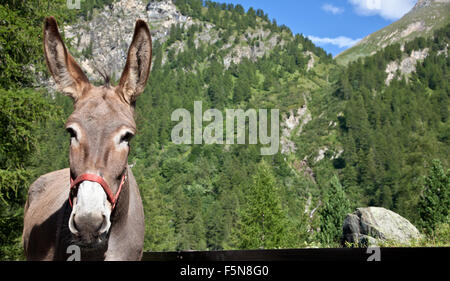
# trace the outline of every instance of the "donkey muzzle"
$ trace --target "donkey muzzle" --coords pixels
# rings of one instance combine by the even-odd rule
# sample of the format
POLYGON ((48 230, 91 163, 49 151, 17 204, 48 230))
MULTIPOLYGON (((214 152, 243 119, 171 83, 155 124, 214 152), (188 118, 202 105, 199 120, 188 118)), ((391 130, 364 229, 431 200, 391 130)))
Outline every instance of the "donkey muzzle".
POLYGON ((112 206, 108 200, 106 194, 103 190, 102 186, 97 182, 85 180, 79 184, 76 197, 73 200, 73 206, 69 221, 69 229, 73 234, 81 239, 84 244, 94 244, 100 242, 105 237, 111 226, 110 218, 112 210, 112 206))

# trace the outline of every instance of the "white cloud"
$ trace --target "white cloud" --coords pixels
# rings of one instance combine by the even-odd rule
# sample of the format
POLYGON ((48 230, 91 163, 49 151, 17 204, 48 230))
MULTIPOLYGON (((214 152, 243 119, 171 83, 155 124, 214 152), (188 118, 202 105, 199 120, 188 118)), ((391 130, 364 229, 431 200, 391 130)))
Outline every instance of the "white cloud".
POLYGON ((344 9, 339 7, 333 6, 335 5, 329 4, 328 3, 323 5, 322 6, 322 10, 327 11, 325 12, 329 12, 333 14, 340 14, 344 12, 344 9))
POLYGON ((349 3, 353 5, 355 12, 360 15, 367 16, 378 15, 388 20, 396 20, 400 18, 405 14, 411 10, 417 1, 418 0, 348 0, 349 3))
POLYGON ((338 46, 340 48, 347 48, 351 47, 361 40, 360 38, 358 39, 353 39, 348 37, 342 36, 337 37, 335 38, 331 38, 325 37, 323 38, 310 35, 308 36, 307 36, 313 43, 318 44, 330 44, 338 46))

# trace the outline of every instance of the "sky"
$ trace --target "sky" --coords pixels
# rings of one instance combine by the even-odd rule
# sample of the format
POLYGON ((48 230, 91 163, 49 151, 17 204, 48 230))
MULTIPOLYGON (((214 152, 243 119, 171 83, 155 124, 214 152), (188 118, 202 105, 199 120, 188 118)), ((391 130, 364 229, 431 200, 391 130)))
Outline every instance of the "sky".
POLYGON ((410 10, 418 0, 215 0, 221 2, 236 4, 241 4, 247 11, 250 6, 255 9, 261 9, 268 15, 270 19, 275 19, 279 25, 284 24, 289 27, 294 34, 302 34, 310 39, 316 44, 335 56, 346 49, 352 46, 366 36, 386 26, 399 19, 410 10))

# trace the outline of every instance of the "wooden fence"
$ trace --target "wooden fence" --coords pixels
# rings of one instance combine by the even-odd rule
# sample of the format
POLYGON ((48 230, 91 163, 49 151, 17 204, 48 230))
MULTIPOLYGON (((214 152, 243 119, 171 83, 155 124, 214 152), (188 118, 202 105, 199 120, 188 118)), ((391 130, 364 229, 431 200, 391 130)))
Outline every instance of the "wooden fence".
POLYGON ((189 251, 167 252, 145 252, 142 261, 163 261, 196 262, 215 262, 219 261, 232 262, 246 261, 251 262, 304 261, 352 261, 356 262, 375 261, 417 261, 424 260, 428 261, 445 259, 450 253, 450 248, 421 248, 417 247, 411 248, 322 248, 294 249, 260 250, 242 250, 220 251, 189 251))

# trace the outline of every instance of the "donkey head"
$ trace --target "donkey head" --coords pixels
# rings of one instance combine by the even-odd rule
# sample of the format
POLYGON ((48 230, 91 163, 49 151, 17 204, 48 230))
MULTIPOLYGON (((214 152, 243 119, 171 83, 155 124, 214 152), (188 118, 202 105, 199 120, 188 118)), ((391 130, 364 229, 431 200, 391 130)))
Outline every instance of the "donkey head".
POLYGON ((104 186, 106 185, 112 194, 117 194, 126 173, 129 150, 129 142, 136 131, 136 127, 134 119, 134 107, 136 99, 144 90, 150 70, 152 52, 151 37, 147 24, 141 20, 137 20, 132 41, 128 51, 127 61, 118 85, 114 87, 107 85, 98 87, 90 84, 86 76, 70 54, 65 46, 59 33, 56 21, 53 17, 45 18, 44 27, 44 50, 47 66, 59 89, 73 99, 75 109, 66 122, 66 128, 70 136, 70 171, 73 181, 82 175, 93 175, 102 180, 103 184, 91 179, 83 180, 77 185, 71 201, 72 205, 72 210, 69 221, 69 228, 80 244, 95 247, 105 242, 111 225, 111 216, 115 202, 111 202, 104 186))

